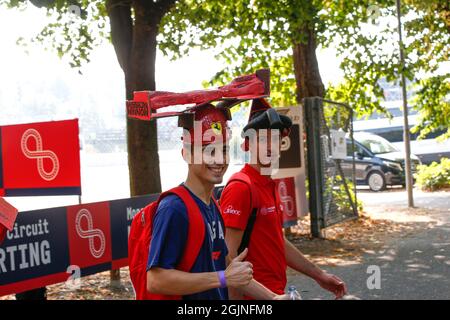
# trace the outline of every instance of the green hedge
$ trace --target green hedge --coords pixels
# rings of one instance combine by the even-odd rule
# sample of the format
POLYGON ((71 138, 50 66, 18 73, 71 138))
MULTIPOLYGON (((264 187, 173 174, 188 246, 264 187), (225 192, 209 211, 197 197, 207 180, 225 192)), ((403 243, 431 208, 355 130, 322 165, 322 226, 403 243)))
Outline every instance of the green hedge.
POLYGON ((450 159, 446 158, 442 158, 440 163, 434 162, 429 165, 422 165, 418 166, 418 170, 416 174, 415 173, 416 185, 423 190, 429 191, 433 191, 441 189, 450 187, 450 159))

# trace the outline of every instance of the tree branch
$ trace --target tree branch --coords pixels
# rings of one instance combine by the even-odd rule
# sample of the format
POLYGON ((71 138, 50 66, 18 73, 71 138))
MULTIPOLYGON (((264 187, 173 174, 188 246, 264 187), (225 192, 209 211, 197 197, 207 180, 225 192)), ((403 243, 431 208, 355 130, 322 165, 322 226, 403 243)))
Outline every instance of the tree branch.
POLYGON ((176 2, 178 0, 160 0, 156 1, 148 0, 136 0, 139 1, 142 6, 145 7, 147 14, 155 15, 153 21, 158 21, 159 24, 159 22, 162 18, 171 8, 176 2))
POLYGON ((175 4, 176 0, 159 0, 161 1, 157 1, 155 4, 158 8, 160 13, 164 14, 161 17, 170 10, 173 5, 175 4))

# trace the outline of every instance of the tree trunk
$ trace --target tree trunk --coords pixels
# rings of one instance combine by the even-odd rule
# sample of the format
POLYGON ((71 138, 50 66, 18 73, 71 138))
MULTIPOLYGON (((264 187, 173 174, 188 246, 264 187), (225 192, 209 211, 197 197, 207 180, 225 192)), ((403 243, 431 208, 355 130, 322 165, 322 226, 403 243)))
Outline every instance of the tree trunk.
MULTIPOLYGON (((125 73, 126 99, 133 99, 133 91, 144 90, 155 90, 155 62, 156 58, 158 26, 162 17, 170 8, 175 0, 160 1, 157 7, 152 1, 142 0, 129 1, 117 0, 107 0, 107 8, 111 26, 111 39, 115 49, 119 64, 125 73), (132 17, 132 5, 134 10, 134 24, 132 17)), ((138 120, 127 119, 127 138, 128 160, 131 196, 135 196, 161 192, 161 185, 159 163, 156 121, 147 122, 138 120)), ((112 286, 120 286, 120 270, 111 270, 110 277, 112 286)))
MULTIPOLYGON (((316 42, 314 30, 305 26, 298 31, 306 36, 306 41, 303 43, 293 43, 293 53, 294 71, 296 82, 296 98, 298 103, 301 104, 303 98, 316 96, 320 97, 324 97, 325 93, 324 86, 320 75, 316 52, 316 42)), ((308 165, 306 157, 305 162, 306 172, 308 169, 308 165)), ((326 237, 325 236, 324 230, 322 230, 322 238, 326 237)), ((288 235, 291 231, 290 229, 287 233, 288 235)))
POLYGON ((296 82, 297 103, 301 103, 303 98, 316 96, 323 97, 325 93, 324 90, 324 86, 319 72, 319 68, 316 55, 316 42, 314 30, 307 27, 303 27, 300 32, 306 35, 306 39, 305 43, 293 43, 293 51, 294 71, 296 82))
MULTIPOLYGON (((128 68, 125 72, 126 84, 126 91, 127 99, 132 99, 134 91, 143 90, 155 90, 155 62, 156 58, 158 25, 160 20, 156 14, 143 2, 135 1, 134 6, 135 21, 134 23, 130 58, 128 68)), ((161 192, 161 188, 157 136, 157 128, 156 121, 149 122, 131 119, 127 119, 127 131, 128 161, 130 177, 130 194, 134 196, 161 192)))
MULTIPOLYGON (((158 26, 162 17, 167 11, 173 1, 161 1, 160 6, 155 6, 152 1, 140 0, 131 1, 115 0, 107 0, 107 7, 111 25, 111 37, 119 63, 124 72, 126 89, 126 99, 132 99, 134 90, 155 90, 155 62, 156 58, 158 26), (131 6, 134 10, 134 24, 132 19, 131 6)), ((130 180, 130 194, 134 196, 152 193, 157 193, 161 191, 157 137, 156 121, 149 122, 127 119, 127 132, 128 160, 130 180)))
POLYGON ((113 269, 115 270, 110 270, 110 287, 114 289, 120 289, 122 288, 120 272, 120 269, 113 269))

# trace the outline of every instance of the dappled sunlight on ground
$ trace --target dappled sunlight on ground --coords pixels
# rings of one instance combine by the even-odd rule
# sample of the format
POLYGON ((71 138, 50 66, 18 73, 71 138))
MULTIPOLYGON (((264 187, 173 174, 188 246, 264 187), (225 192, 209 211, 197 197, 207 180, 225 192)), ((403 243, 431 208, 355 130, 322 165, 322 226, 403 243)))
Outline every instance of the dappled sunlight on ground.
POLYGON ((351 265, 363 263, 363 255, 379 255, 380 261, 394 261, 396 251, 388 249, 390 243, 436 226, 439 221, 430 216, 430 210, 423 209, 391 208, 382 207, 378 209, 371 207, 361 214, 359 219, 345 222, 326 229, 324 233, 326 239, 311 239, 309 229, 310 222, 308 217, 300 221, 297 226, 291 229, 292 233, 288 237, 306 256, 319 265, 336 266, 351 265))

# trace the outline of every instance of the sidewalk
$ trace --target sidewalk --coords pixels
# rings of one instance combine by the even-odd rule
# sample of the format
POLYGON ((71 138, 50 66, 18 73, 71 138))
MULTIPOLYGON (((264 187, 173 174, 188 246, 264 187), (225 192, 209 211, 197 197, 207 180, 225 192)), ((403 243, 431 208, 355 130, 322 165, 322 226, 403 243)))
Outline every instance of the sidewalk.
MULTIPOLYGON (((418 208, 410 209, 406 208, 406 194, 404 190, 390 190, 380 193, 359 192, 358 197, 365 203, 365 210, 375 222, 384 220, 389 226, 379 235, 376 231, 370 236, 361 235, 358 245, 353 250, 345 234, 340 241, 342 254, 334 260, 327 257, 327 253, 317 246, 317 250, 322 252, 313 252, 313 248, 306 247, 306 254, 310 253, 313 259, 329 272, 341 277, 347 284, 349 293, 361 299, 450 299, 450 192, 425 193, 415 190, 415 203, 418 208), (370 290, 367 285, 367 280, 374 272, 368 273, 368 266, 378 266, 381 274, 381 288, 370 290), (384 243, 377 243, 385 232, 384 243), (322 258, 313 258, 322 255, 322 258), (346 251, 350 248, 350 254, 346 251)), ((332 295, 324 291, 313 281, 290 270, 288 278, 289 283, 298 287, 304 299, 333 299, 332 295)), ((321 243, 333 242, 328 240, 312 240, 321 243)), ((383 225, 374 224, 375 229, 380 229, 383 225)), ((333 243, 334 247, 339 248, 339 244, 333 243)), ((302 243, 297 244, 302 251, 302 243)))

